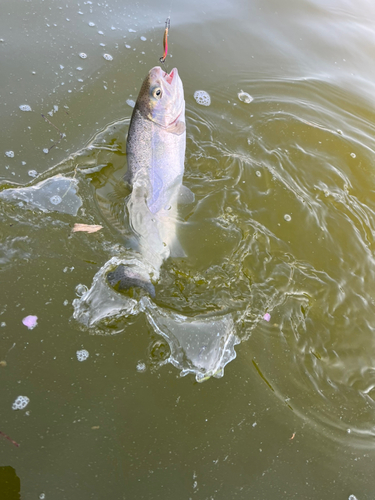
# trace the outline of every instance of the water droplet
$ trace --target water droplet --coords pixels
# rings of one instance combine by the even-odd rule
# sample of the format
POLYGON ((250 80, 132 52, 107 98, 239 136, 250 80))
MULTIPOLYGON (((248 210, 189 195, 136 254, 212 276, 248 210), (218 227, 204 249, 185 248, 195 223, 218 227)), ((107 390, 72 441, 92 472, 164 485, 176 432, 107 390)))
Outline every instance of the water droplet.
POLYGON ((112 61, 113 59, 113 57, 109 54, 103 54, 104 59, 109 60, 107 61, 112 61))
POLYGON ((198 104, 205 106, 209 106, 211 104, 211 100, 210 96, 207 92, 202 90, 195 91, 194 98, 198 104))
POLYGON ((22 104, 24 105, 20 105, 19 108, 22 111, 26 111, 24 112, 31 111, 32 111, 31 107, 28 105, 26 104, 22 104))
POLYGON ((76 353, 78 361, 82 361, 80 362, 87 360, 89 356, 89 352, 87 350, 83 349, 82 350, 78 350, 76 353))
POLYGON ((291 221, 292 218, 291 217, 289 214, 285 214, 284 216, 284 220, 287 221, 291 221))
POLYGON ((5 154, 7 157, 12 158, 14 157, 14 152, 12 151, 6 151, 5 154))
POLYGON ((28 173, 29 176, 32 177, 37 177, 38 174, 36 170, 29 170, 28 173))
POLYGON ((82 52, 83 53, 79 53, 79 57, 83 59, 86 59, 87 58, 87 54, 82 52))
POLYGON ((247 93, 242 90, 237 94, 239 99, 239 100, 245 103, 250 103, 254 100, 252 96, 251 96, 247 93))
POLYGON ((30 400, 28 397, 24 396, 18 396, 12 405, 12 409, 15 410, 21 410, 25 408, 28 404, 30 400))

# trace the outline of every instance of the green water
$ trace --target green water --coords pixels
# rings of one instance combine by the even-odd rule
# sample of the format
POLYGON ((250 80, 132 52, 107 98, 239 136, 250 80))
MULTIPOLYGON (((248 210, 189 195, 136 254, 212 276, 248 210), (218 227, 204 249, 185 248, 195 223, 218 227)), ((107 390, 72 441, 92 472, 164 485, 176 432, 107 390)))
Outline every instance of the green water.
POLYGON ((2 124, 0 147, 2 188, 30 185, 59 173, 76 178, 82 205, 75 216, 1 200, 0 255, 1 272, 0 336, 0 430, 21 446, 0 438, 0 500, 15 498, 20 478, 21 499, 85 500, 90 499, 263 499, 365 500, 375 498, 375 341, 374 270, 375 197, 374 157, 375 5, 367 1, 271 1, 120 3, 3 0, 0 24, 0 112, 2 124), (192 374, 181 378, 178 368, 166 363, 169 346, 151 327, 142 313, 102 329, 87 329, 72 318, 78 285, 90 287, 94 276, 125 241, 117 225, 121 217, 126 135, 132 108, 126 101, 135 100, 142 80, 161 55, 164 20, 171 13, 168 71, 177 66, 185 89, 187 128, 185 183, 195 194, 195 204, 183 208, 180 239, 188 257, 165 262, 154 302, 161 308, 189 316, 215 312, 232 313, 238 338, 237 357, 226 366, 223 377, 198 384, 192 374), (104 225, 97 234, 71 233, 75 222, 104 225), (200 106, 193 98, 195 90, 205 90, 211 96, 211 106, 200 106), (25 410, 14 411, 11 406, 19 394, 31 399, 25 410), (38 325, 30 331, 21 322, 28 314, 38 315, 38 325), (88 360, 79 362, 75 353, 83 348, 89 352, 88 360), (249 104, 238 99, 241 90, 254 98, 249 104), (18 108, 29 104, 30 112, 18 108))

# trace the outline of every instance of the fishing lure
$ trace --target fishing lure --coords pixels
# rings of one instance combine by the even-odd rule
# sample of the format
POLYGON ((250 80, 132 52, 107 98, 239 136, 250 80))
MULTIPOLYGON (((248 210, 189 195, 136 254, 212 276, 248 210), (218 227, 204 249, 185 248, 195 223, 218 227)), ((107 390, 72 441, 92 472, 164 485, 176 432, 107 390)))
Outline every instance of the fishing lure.
POLYGON ((170 27, 170 18, 169 16, 166 20, 165 24, 165 28, 163 40, 164 52, 163 56, 159 59, 162 64, 164 64, 165 61, 167 56, 168 50, 168 31, 170 27))

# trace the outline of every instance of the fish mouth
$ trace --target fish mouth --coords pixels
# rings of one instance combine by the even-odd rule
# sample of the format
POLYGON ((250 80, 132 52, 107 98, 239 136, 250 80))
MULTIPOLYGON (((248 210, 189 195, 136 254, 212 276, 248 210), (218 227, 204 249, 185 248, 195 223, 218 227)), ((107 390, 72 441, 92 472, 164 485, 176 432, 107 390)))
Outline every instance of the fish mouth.
POLYGON ((170 85, 172 84, 174 79, 178 76, 178 72, 176 68, 173 68, 171 72, 169 74, 165 72, 163 76, 165 81, 170 85))

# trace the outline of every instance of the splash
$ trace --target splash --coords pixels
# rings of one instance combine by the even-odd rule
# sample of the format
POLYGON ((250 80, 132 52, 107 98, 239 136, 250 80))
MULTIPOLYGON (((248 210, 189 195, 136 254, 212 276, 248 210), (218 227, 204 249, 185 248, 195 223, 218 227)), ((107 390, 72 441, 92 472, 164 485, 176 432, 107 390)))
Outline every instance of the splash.
POLYGON ((170 355, 165 362, 169 362, 181 371, 181 376, 192 373, 199 382, 203 381, 211 377, 222 377, 224 373, 224 367, 237 356, 233 347, 240 342, 235 333, 235 325, 231 314, 219 315, 198 315, 194 317, 189 317, 159 307, 147 296, 143 296, 138 300, 118 293, 109 286, 106 279, 107 274, 120 265, 142 269, 144 273, 151 272, 144 264, 135 257, 129 258, 112 257, 98 272, 95 276, 91 287, 80 297, 73 301, 74 311, 73 317, 82 324, 99 333, 108 333, 108 327, 112 328, 112 333, 120 333, 125 326, 123 322, 127 318, 143 313, 154 331, 161 336, 168 342, 170 349, 170 355))
POLYGON ((24 202, 29 209, 36 208, 44 212, 48 212, 55 211, 72 215, 76 215, 82 204, 82 200, 77 194, 77 190, 78 180, 65 177, 57 175, 37 184, 24 187, 5 189, 0 192, 0 199, 10 202, 24 202))

